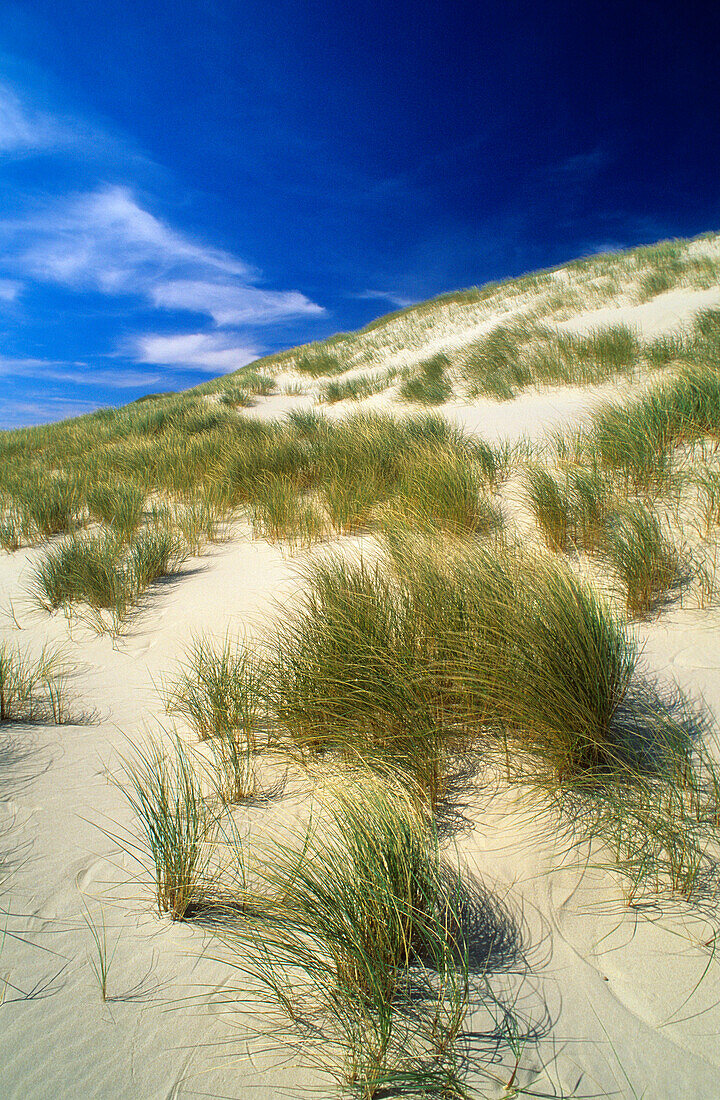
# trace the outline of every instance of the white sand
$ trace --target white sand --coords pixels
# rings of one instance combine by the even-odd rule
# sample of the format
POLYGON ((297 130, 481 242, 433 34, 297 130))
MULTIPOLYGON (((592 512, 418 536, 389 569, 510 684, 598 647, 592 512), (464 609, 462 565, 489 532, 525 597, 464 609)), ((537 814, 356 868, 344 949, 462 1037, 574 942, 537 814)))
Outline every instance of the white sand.
MULTIPOLYGON (((37 550, 0 557, 0 610, 14 609, 20 630, 9 614, 0 621, 0 635, 36 653, 45 641, 64 641, 77 671, 72 685, 84 709, 97 712, 93 723, 60 727, 11 725, 2 728, 0 756, 0 851, 6 853, 0 898, 0 990, 7 981, 0 1034, 0 1095, 6 1100, 160 1100, 172 1097, 299 1097, 324 1084, 280 1038, 272 1054, 252 1042, 249 1018, 239 1004, 220 1004, 209 995, 240 982, 202 930, 156 917, 149 883, 107 833, 130 831, 132 818, 118 790, 106 780, 128 743, 164 717, 157 688, 196 630, 259 637, 297 583, 293 574, 298 560, 238 529, 233 540, 192 561, 180 579, 153 589, 142 613, 118 643, 76 627, 71 638, 63 616, 47 617, 29 611, 23 594, 37 550), (103 912, 116 953, 109 974, 110 1001, 103 1006, 88 958, 93 944, 83 918, 84 903, 96 921, 103 912)), ((629 910, 612 875, 579 867, 563 854, 553 826, 526 799, 475 793, 466 805, 466 825, 455 838, 461 859, 506 906, 517 929, 517 942, 493 980, 496 989, 515 988, 521 1013, 536 1027, 537 1041, 524 1045, 517 1082, 545 1095, 644 1097, 648 1100, 712 1100, 720 1095, 718 965, 712 951, 715 921, 674 904, 629 910)), ((675 681, 720 713, 720 614, 677 609, 640 629, 648 668, 675 681)), ((577 418, 614 388, 601 387, 595 392, 565 389, 523 395, 514 402, 446 406, 450 418, 491 438, 536 436, 577 418)), ((302 788, 264 807, 245 810, 257 836, 277 822, 292 823, 308 811, 302 788)), ((266 399, 258 408, 277 415, 305 399, 266 399)), ((660 324, 651 302, 633 315, 639 327, 660 324)), ((664 295, 668 324, 682 323, 687 307, 676 313, 677 298, 664 295)), ((488 1023, 479 1008, 468 1025, 482 1030, 488 1023)), ((493 1095, 508 1096, 500 1084, 493 1095)))

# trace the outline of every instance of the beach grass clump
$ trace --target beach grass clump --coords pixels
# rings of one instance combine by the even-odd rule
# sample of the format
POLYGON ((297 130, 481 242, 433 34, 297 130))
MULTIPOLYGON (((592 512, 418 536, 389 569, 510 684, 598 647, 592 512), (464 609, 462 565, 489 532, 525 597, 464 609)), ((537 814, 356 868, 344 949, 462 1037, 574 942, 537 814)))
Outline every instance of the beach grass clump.
POLYGON ((586 446, 591 456, 595 456, 600 464, 613 473, 625 491, 656 495, 668 487, 672 480, 674 469, 673 440, 666 402, 655 400, 652 392, 637 401, 604 406, 594 414, 586 440, 586 446))
POLYGON ((24 544, 31 541, 29 527, 26 515, 16 501, 11 498, 0 498, 0 546, 9 553, 17 550, 24 544))
POLYGON ((544 466, 535 463, 529 466, 525 474, 525 484, 530 506, 548 548, 554 552, 565 552, 572 546, 590 553, 597 551, 604 539, 607 527, 618 509, 618 496, 612 482, 597 465, 568 464, 555 475, 544 466))
POLYGON ((450 556, 446 547, 437 546, 430 551, 414 541, 392 545, 393 567, 403 586, 412 592, 413 619, 433 638, 446 726, 462 730, 478 747, 511 746, 531 771, 538 765, 557 776, 576 775, 611 762, 620 751, 615 735, 614 717, 624 698, 637 661, 637 650, 619 620, 562 561, 534 558, 513 547, 463 546, 450 556))
POLYGON ((135 813, 137 837, 120 841, 123 847, 148 864, 153 878, 158 911, 174 920, 186 919, 202 905, 211 852, 215 821, 204 797, 199 777, 188 753, 178 738, 169 751, 150 740, 136 748, 132 759, 123 760, 123 772, 116 782, 135 813))
POLYGON ((504 522, 501 510, 485 493, 487 468, 469 457, 461 457, 451 451, 439 449, 408 459, 386 513, 384 524, 398 522, 425 530, 442 530, 454 535, 487 535, 499 532, 504 522))
POLYGON ((37 604, 46 611, 52 612, 62 608, 66 613, 84 607, 91 623, 101 632, 107 628, 116 633, 146 588, 161 577, 176 571, 186 555, 181 542, 169 526, 151 525, 136 532, 127 542, 112 531, 105 531, 93 536, 72 535, 58 546, 48 551, 36 567, 29 590, 37 604), (107 612, 111 618, 109 627, 103 615, 107 612))
POLYGON ((276 391, 276 378, 270 373, 252 366, 248 366, 239 373, 239 385, 245 393, 254 396, 270 396, 276 391))
POLYGON ((557 552, 566 550, 570 539, 573 518, 571 501, 567 492, 544 466, 532 465, 525 472, 525 487, 533 514, 548 547, 552 551, 557 552))
POLYGON ((334 557, 311 565, 302 603, 278 630, 272 644, 268 679, 276 736, 283 746, 304 756, 328 751, 354 763, 365 762, 412 775, 432 801, 441 795, 448 748, 434 712, 427 640, 405 594, 381 568, 334 557))
POLYGON ((641 352, 641 346, 637 335, 629 326, 621 324, 615 326, 596 329, 585 335, 562 333, 557 336, 559 354, 568 362, 567 381, 577 383, 595 383, 620 375, 631 377, 637 367, 641 352))
POLYGON ((258 480, 255 488, 254 497, 251 507, 251 520, 255 536, 275 541, 284 538, 291 539, 300 532, 302 525, 303 508, 297 485, 290 479, 281 475, 271 475, 258 480))
POLYGON ((174 528, 174 523, 161 523, 150 525, 138 532, 129 544, 127 556, 120 565, 119 574, 125 573, 128 581, 131 601, 136 602, 145 589, 162 578, 177 572, 186 557, 186 550, 182 540, 174 528))
POLYGON ((82 490, 77 477, 56 475, 46 479, 34 479, 24 487, 21 496, 22 505, 30 522, 39 540, 47 539, 57 534, 72 530, 82 522, 82 512, 84 505, 82 490))
POLYGON ((404 401, 430 405, 437 405, 445 403, 452 394, 452 384, 447 372, 452 363, 446 354, 438 353, 419 364, 412 375, 404 380, 400 387, 400 396, 404 401))
POLYGON ((496 490, 504 479, 508 477, 517 458, 520 448, 514 447, 506 441, 498 444, 491 444, 480 438, 470 438, 463 442, 462 450, 476 465, 487 487, 492 490, 496 490))
POLYGON ((0 542, 6 550, 14 550, 23 545, 35 545, 46 541, 56 535, 77 529, 86 522, 85 497, 82 478, 79 473, 66 475, 53 471, 45 471, 34 463, 23 468, 12 468, 0 492, 0 542))
POLYGON ((255 403, 254 396, 246 386, 242 384, 237 384, 233 385, 227 385, 219 392, 218 397, 222 404, 234 408, 252 407, 255 403))
POLYGON ((46 645, 35 659, 25 652, 18 646, 3 640, 0 644, 0 723, 15 721, 51 721, 57 725, 70 721, 67 683, 68 673, 66 662, 60 650, 46 645))
POLYGON ((224 503, 219 495, 211 493, 194 493, 175 510, 173 520, 179 535, 190 552, 198 556, 207 542, 216 542, 222 538, 225 524, 229 517, 230 509, 224 503))
POLYGON ((621 750, 615 739, 614 717, 625 695, 638 655, 619 620, 560 562, 532 559, 516 550, 475 543, 455 547, 395 532, 385 536, 391 558, 383 566, 332 558, 311 566, 303 602, 278 632, 272 647, 271 678, 277 737, 304 753, 333 752, 347 759, 382 765, 413 777, 432 805, 442 798, 453 762, 480 750, 514 752, 517 757, 561 777, 608 765, 621 750))
POLYGON ((581 784, 550 792, 569 827, 586 842, 600 843, 606 866, 621 876, 626 902, 633 905, 640 896, 667 894, 706 901, 717 893, 720 850, 718 836, 720 783, 709 715, 695 706, 678 691, 660 694, 652 684, 634 697, 624 716, 628 744, 635 747, 635 755, 608 774, 591 777, 581 784))
POLYGON ((266 907, 234 942, 236 966, 259 982, 296 1027, 311 1019, 322 1038, 321 1061, 354 1094, 368 1099, 403 1085, 428 1088, 443 1080, 446 1095, 460 1095, 461 1069, 456 1046, 467 1012, 469 1000, 468 955, 460 917, 461 889, 442 868, 438 838, 431 819, 402 787, 390 788, 371 775, 360 775, 343 787, 339 785, 326 798, 319 827, 309 831, 300 843, 274 843, 261 864, 262 892, 267 895, 266 907))
POLYGON ((586 440, 587 448, 605 468, 613 472, 627 490, 656 495, 672 486, 675 475, 675 448, 681 445, 692 445, 702 438, 717 439, 719 435, 720 413, 720 377, 715 366, 693 363, 684 366, 672 380, 664 381, 637 398, 603 407, 594 414, 586 440))
MULTIPOLYGON (((526 747, 560 777, 575 776, 603 767, 615 766, 624 751, 614 721, 628 691, 637 662, 637 649, 621 624, 588 587, 567 570, 552 563, 543 563, 520 594, 515 613, 523 619, 514 623, 519 650, 509 652, 509 665, 500 684, 501 693, 507 691, 507 709, 503 721, 521 747, 526 747)), ((502 693, 498 707, 502 718, 502 693)))
POLYGON ((503 400, 512 399, 518 391, 532 384, 532 373, 523 359, 522 350, 528 339, 528 326, 519 323, 500 325, 467 349, 463 356, 461 372, 471 397, 488 396, 503 400))
POLYGON ((674 332, 672 333, 662 333, 651 340, 643 343, 642 350, 643 358, 653 367, 659 369, 664 368, 684 357, 688 344, 687 338, 683 332, 674 332))
POLYGON ((98 485, 88 493, 88 506, 91 517, 111 527, 123 538, 127 539, 138 527, 142 521, 145 505, 146 495, 142 488, 131 484, 98 485))
POLYGON ((184 717, 199 740, 203 741, 226 732, 241 732, 246 739, 253 740, 258 718, 259 675, 255 661, 247 650, 226 637, 222 643, 202 634, 192 639, 177 673, 165 688, 165 704, 169 714, 184 717))
POLYGON ((297 372, 315 377, 340 374, 349 369, 349 363, 341 358, 332 348, 324 348, 320 345, 308 345, 302 349, 295 359, 294 368, 297 372))
POLYGON ((396 377, 398 372, 396 368, 389 368, 379 372, 352 375, 346 378, 334 378, 328 381, 321 386, 318 393, 319 399, 330 404, 349 399, 359 401, 384 391, 390 386, 396 377))
POLYGON ((88 605, 93 611, 110 610, 117 622, 125 616, 131 597, 132 588, 125 571, 121 566, 122 545, 115 534, 104 532, 98 535, 86 538, 74 535, 46 554, 36 568, 32 584, 32 592, 39 606, 50 612, 82 602, 88 605))
POLYGON ((595 462, 587 466, 571 465, 567 471, 567 492, 572 505, 573 525, 573 540, 576 546, 590 553, 596 552, 601 544, 608 526, 619 507, 615 486, 595 462))
POLYGON ((620 581, 625 598, 628 614, 634 617, 644 617, 654 609, 662 597, 679 585, 683 576, 682 558, 677 548, 664 532, 657 514, 647 506, 637 503, 618 515, 608 529, 604 550, 613 569, 620 581))
POLYGON ((338 534, 350 534, 369 527, 377 505, 385 496, 383 488, 371 471, 340 469, 331 465, 321 487, 321 503, 332 529, 338 534))
POLYGON ((215 784, 223 802, 234 803, 247 799, 254 791, 253 757, 257 747, 257 734, 263 706, 263 676, 258 661, 248 650, 226 637, 221 644, 205 634, 193 638, 178 672, 164 688, 165 704, 169 714, 183 717, 200 740, 209 742, 215 765, 215 784))

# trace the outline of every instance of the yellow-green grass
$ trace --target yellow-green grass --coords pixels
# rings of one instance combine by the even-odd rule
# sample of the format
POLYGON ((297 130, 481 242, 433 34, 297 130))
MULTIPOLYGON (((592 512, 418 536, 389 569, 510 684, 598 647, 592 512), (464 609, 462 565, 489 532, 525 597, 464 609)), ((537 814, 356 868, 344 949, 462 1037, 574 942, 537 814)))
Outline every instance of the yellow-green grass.
POLYGON ((115 837, 121 846, 146 866, 153 879, 158 912, 180 921, 201 907, 208 883, 207 876, 217 821, 203 793, 201 782, 193 761, 178 738, 168 750, 157 742, 149 740, 135 748, 133 756, 123 761, 123 769, 116 782, 134 812, 136 831, 132 835, 115 837))
POLYGON ((177 571, 186 555, 185 549, 172 528, 164 524, 150 524, 124 541, 113 530, 106 530, 94 535, 72 535, 48 551, 36 567, 30 583, 31 596, 39 606, 50 613, 59 609, 84 614, 98 630, 119 631, 144 591, 159 578, 177 571))
POLYGON ((391 1088, 418 1094, 462 1095, 463 1062, 457 1049, 469 1003, 469 955, 462 924, 462 885, 444 872, 437 833, 431 820, 401 787, 390 788, 370 775, 360 775, 350 784, 335 790, 323 811, 321 825, 296 841, 276 842, 263 854, 253 911, 238 934, 228 938, 233 965, 267 994, 298 1041, 315 1046, 315 1056, 345 1089, 368 1100, 391 1088))
POLYGON ((71 720, 68 686, 69 669, 66 657, 56 648, 45 646, 37 658, 32 658, 18 646, 3 640, 0 644, 0 723, 15 721, 65 723, 71 720))

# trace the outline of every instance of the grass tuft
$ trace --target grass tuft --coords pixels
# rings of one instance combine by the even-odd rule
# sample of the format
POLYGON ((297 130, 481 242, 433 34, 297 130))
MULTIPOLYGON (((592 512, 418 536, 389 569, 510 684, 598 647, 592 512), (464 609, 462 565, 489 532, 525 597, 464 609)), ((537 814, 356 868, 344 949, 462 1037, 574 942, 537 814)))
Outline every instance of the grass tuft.
POLYGON ((683 573, 680 553, 664 533, 657 515, 651 509, 636 503, 632 509, 620 514, 609 528, 605 547, 608 558, 623 587, 628 613, 634 617, 644 617, 656 607, 660 598, 679 584, 683 573))
POLYGON ((452 395, 452 385, 447 375, 447 371, 451 364, 447 355, 439 353, 419 364, 415 374, 403 382, 400 388, 400 395, 403 400, 428 405, 436 405, 443 404, 452 395))
POLYGON ((169 753, 151 740, 136 749, 134 759, 123 761, 123 776, 116 782, 135 813, 139 833, 137 841, 127 841, 124 846, 138 855, 149 857, 155 885, 157 907, 160 914, 166 913, 174 920, 182 920, 201 907, 215 823, 202 793, 200 782, 186 749, 177 738, 169 753))

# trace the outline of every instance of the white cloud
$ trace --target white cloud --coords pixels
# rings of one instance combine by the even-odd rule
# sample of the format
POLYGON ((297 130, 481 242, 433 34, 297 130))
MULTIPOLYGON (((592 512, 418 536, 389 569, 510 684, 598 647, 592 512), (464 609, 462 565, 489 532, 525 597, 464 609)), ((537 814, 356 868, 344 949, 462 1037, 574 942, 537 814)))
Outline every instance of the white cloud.
POLYGON ((50 422, 81 415, 95 410, 98 406, 98 402, 81 401, 71 398, 44 396, 36 399, 21 401, 7 401, 0 397, 0 428, 9 429, 50 422))
POLYGON ((56 367, 55 361, 31 358, 9 357, 0 355, 0 376, 5 375, 34 375, 43 374, 48 368, 56 367))
POLYGON ((35 106, 27 99, 23 98, 5 82, 0 82, 0 155, 14 157, 63 148, 95 146, 101 139, 101 135, 78 119, 64 118, 35 106))
POLYGON ((322 314, 324 310, 297 291, 269 291, 252 285, 258 278, 258 271, 224 251, 196 243, 142 208, 127 188, 112 186, 50 203, 45 208, 24 218, 0 224, 0 232, 7 240, 17 269, 35 280, 54 283, 78 290, 96 290, 109 295, 142 295, 158 308, 195 311, 211 316, 217 324, 266 324, 291 317, 322 314))
POLYGON ((417 299, 413 299, 393 292, 386 292, 374 290, 367 290, 350 295, 350 296, 360 300, 371 300, 386 301, 400 308, 406 308, 416 303, 417 299))
POLYGON ((220 251, 195 244, 140 207, 127 189, 115 186, 53 202, 38 214, 6 225, 10 232, 33 241, 19 255, 19 265, 34 278, 81 289, 90 288, 109 293, 129 293, 147 290, 154 280, 180 267, 197 268, 216 275, 249 278, 253 273, 247 265, 220 251))
POLYGON ((218 325, 265 324, 293 316, 324 313, 323 308, 308 300, 303 294, 293 291, 288 292, 266 291, 256 287, 225 282, 214 283, 196 280, 175 280, 154 285, 149 293, 155 305, 173 309, 180 309, 210 314, 218 325))
POLYGON ((255 347, 238 343, 236 338, 229 334, 211 333, 197 333, 178 335, 147 335, 139 338, 136 345, 135 356, 138 361, 150 364, 160 364, 215 373, 225 373, 238 369, 259 357, 260 350, 255 347))
POLYGON ((15 280, 0 278, 0 301, 14 301, 17 297, 22 288, 22 283, 15 280))
POLYGON ((121 389, 153 384, 161 380, 162 373, 126 369, 112 370, 92 368, 82 362, 68 362, 45 359, 12 357, 0 355, 0 377, 43 379, 47 381, 121 389))
POLYGON ((0 152, 7 153, 23 152, 32 149, 43 148, 56 143, 56 129, 50 118, 27 108, 14 91, 5 84, 0 84, 0 152))

